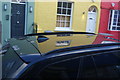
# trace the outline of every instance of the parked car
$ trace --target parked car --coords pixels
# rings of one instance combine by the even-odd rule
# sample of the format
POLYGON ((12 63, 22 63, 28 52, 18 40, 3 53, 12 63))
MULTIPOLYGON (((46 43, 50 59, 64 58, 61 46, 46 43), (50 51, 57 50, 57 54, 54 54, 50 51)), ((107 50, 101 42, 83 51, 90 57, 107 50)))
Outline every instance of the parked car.
MULTIPOLYGON (((2 73, 2 80, 8 80, 6 79, 15 80, 65 80, 97 80, 101 80, 105 79, 106 80, 111 79, 120 80, 120 44, 119 42, 103 43, 105 44, 98 43, 95 41, 97 36, 101 36, 94 34, 90 33, 78 32, 64 32, 58 33, 60 32, 56 33, 43 33, 31 34, 19 39, 10 39, 7 45, 3 47, 3 48, 0 55, 2 56, 2 68, 3 66, 2 73)), ((108 36, 102 35, 105 39, 108 36)))

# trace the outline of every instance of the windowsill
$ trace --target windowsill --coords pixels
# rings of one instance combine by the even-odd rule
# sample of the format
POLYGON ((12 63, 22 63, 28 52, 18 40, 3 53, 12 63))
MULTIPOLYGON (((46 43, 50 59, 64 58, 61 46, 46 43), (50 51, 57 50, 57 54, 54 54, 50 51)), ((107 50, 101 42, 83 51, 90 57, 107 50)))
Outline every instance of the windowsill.
POLYGON ((117 31, 115 32, 119 31, 120 31, 120 30, 108 30, 111 31, 117 31))

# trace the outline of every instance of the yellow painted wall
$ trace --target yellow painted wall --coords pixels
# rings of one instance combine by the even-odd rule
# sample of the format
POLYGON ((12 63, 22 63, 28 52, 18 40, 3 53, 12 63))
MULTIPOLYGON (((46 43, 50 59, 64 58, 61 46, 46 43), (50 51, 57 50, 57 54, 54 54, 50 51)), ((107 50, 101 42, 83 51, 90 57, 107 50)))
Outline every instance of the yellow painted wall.
MULTIPOLYGON (((44 1, 38 2, 35 3, 35 23, 37 23, 39 27, 38 32, 50 31, 54 31, 56 26, 56 22, 57 10, 57 0, 53 0, 53 2, 51 2, 48 0, 48 2, 46 1, 45 3, 44 1)), ((96 31, 97 34, 99 26, 100 14, 100 0, 95 0, 95 2, 92 2, 92 0, 69 0, 67 1, 72 1, 73 3, 74 8, 73 6, 72 24, 72 30, 75 31, 85 32, 86 30, 87 20, 88 10, 92 5, 93 7, 93 5, 97 7, 98 11, 97 14, 96 31), (84 16, 83 13, 83 12, 85 12, 84 16)), ((68 0, 64 0, 62 1, 66 1, 68 0)))
POLYGON ((35 23, 38 24, 38 28, 39 26, 38 31, 38 32, 42 32, 47 30, 48 31, 54 30, 54 29, 56 25, 56 20, 57 8, 56 10, 57 6, 57 1, 53 2, 46 2, 40 1, 42 2, 35 2, 35 23))
POLYGON ((88 13, 88 9, 92 6, 96 6, 97 8, 97 14, 96 29, 96 34, 98 31, 99 26, 100 14, 100 0, 94 0, 97 2, 92 2, 92 0, 84 0, 83 2, 79 0, 75 0, 74 6, 73 17, 73 21, 72 28, 74 31, 78 31, 85 32, 86 30, 87 23, 88 13), (85 12, 85 14, 82 13, 85 12))

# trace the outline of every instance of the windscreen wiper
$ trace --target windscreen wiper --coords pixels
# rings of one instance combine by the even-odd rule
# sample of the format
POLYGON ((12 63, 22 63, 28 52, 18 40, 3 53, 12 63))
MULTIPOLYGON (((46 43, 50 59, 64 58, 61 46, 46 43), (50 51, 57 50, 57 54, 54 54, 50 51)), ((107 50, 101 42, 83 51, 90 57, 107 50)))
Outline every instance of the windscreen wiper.
POLYGON ((52 35, 65 34, 86 34, 97 35, 95 33, 85 32, 49 32, 45 33, 40 33, 28 34, 24 36, 32 36, 45 35, 52 35))

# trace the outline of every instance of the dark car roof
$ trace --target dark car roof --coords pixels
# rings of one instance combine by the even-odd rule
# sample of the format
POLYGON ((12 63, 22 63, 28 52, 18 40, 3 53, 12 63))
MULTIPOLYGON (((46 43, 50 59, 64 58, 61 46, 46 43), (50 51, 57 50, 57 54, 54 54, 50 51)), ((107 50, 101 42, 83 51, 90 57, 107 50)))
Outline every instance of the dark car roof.
MULTIPOLYGON (((25 78, 25 75, 29 74, 29 73, 32 74, 32 72, 37 73, 38 70, 41 71, 46 67, 49 65, 61 62, 62 61, 64 61, 76 58, 85 58, 91 56, 95 56, 94 61, 97 63, 94 63, 98 66, 97 67, 114 66, 120 65, 120 55, 117 53, 120 52, 120 43, 117 44, 115 43, 111 44, 106 44, 92 45, 94 46, 90 45, 86 46, 86 49, 85 46, 81 46, 85 48, 77 47, 73 47, 73 50, 70 50, 70 48, 68 49, 67 47, 65 51, 62 51, 62 48, 61 51, 57 50, 59 51, 53 51, 53 54, 52 52, 47 54, 44 56, 35 61, 34 61, 26 68, 29 70, 25 70, 27 71, 27 74, 26 73, 25 71, 25 74, 21 76, 18 77, 22 77, 24 76, 25 78), (31 72, 31 67, 30 69, 31 66, 33 70, 31 72), (89 47, 92 46, 91 48, 89 47)), ((89 66, 89 60, 84 64, 88 65, 85 67, 89 67, 87 68, 91 67, 91 63, 89 66)), ((23 74, 22 72, 21 74, 23 74)))

